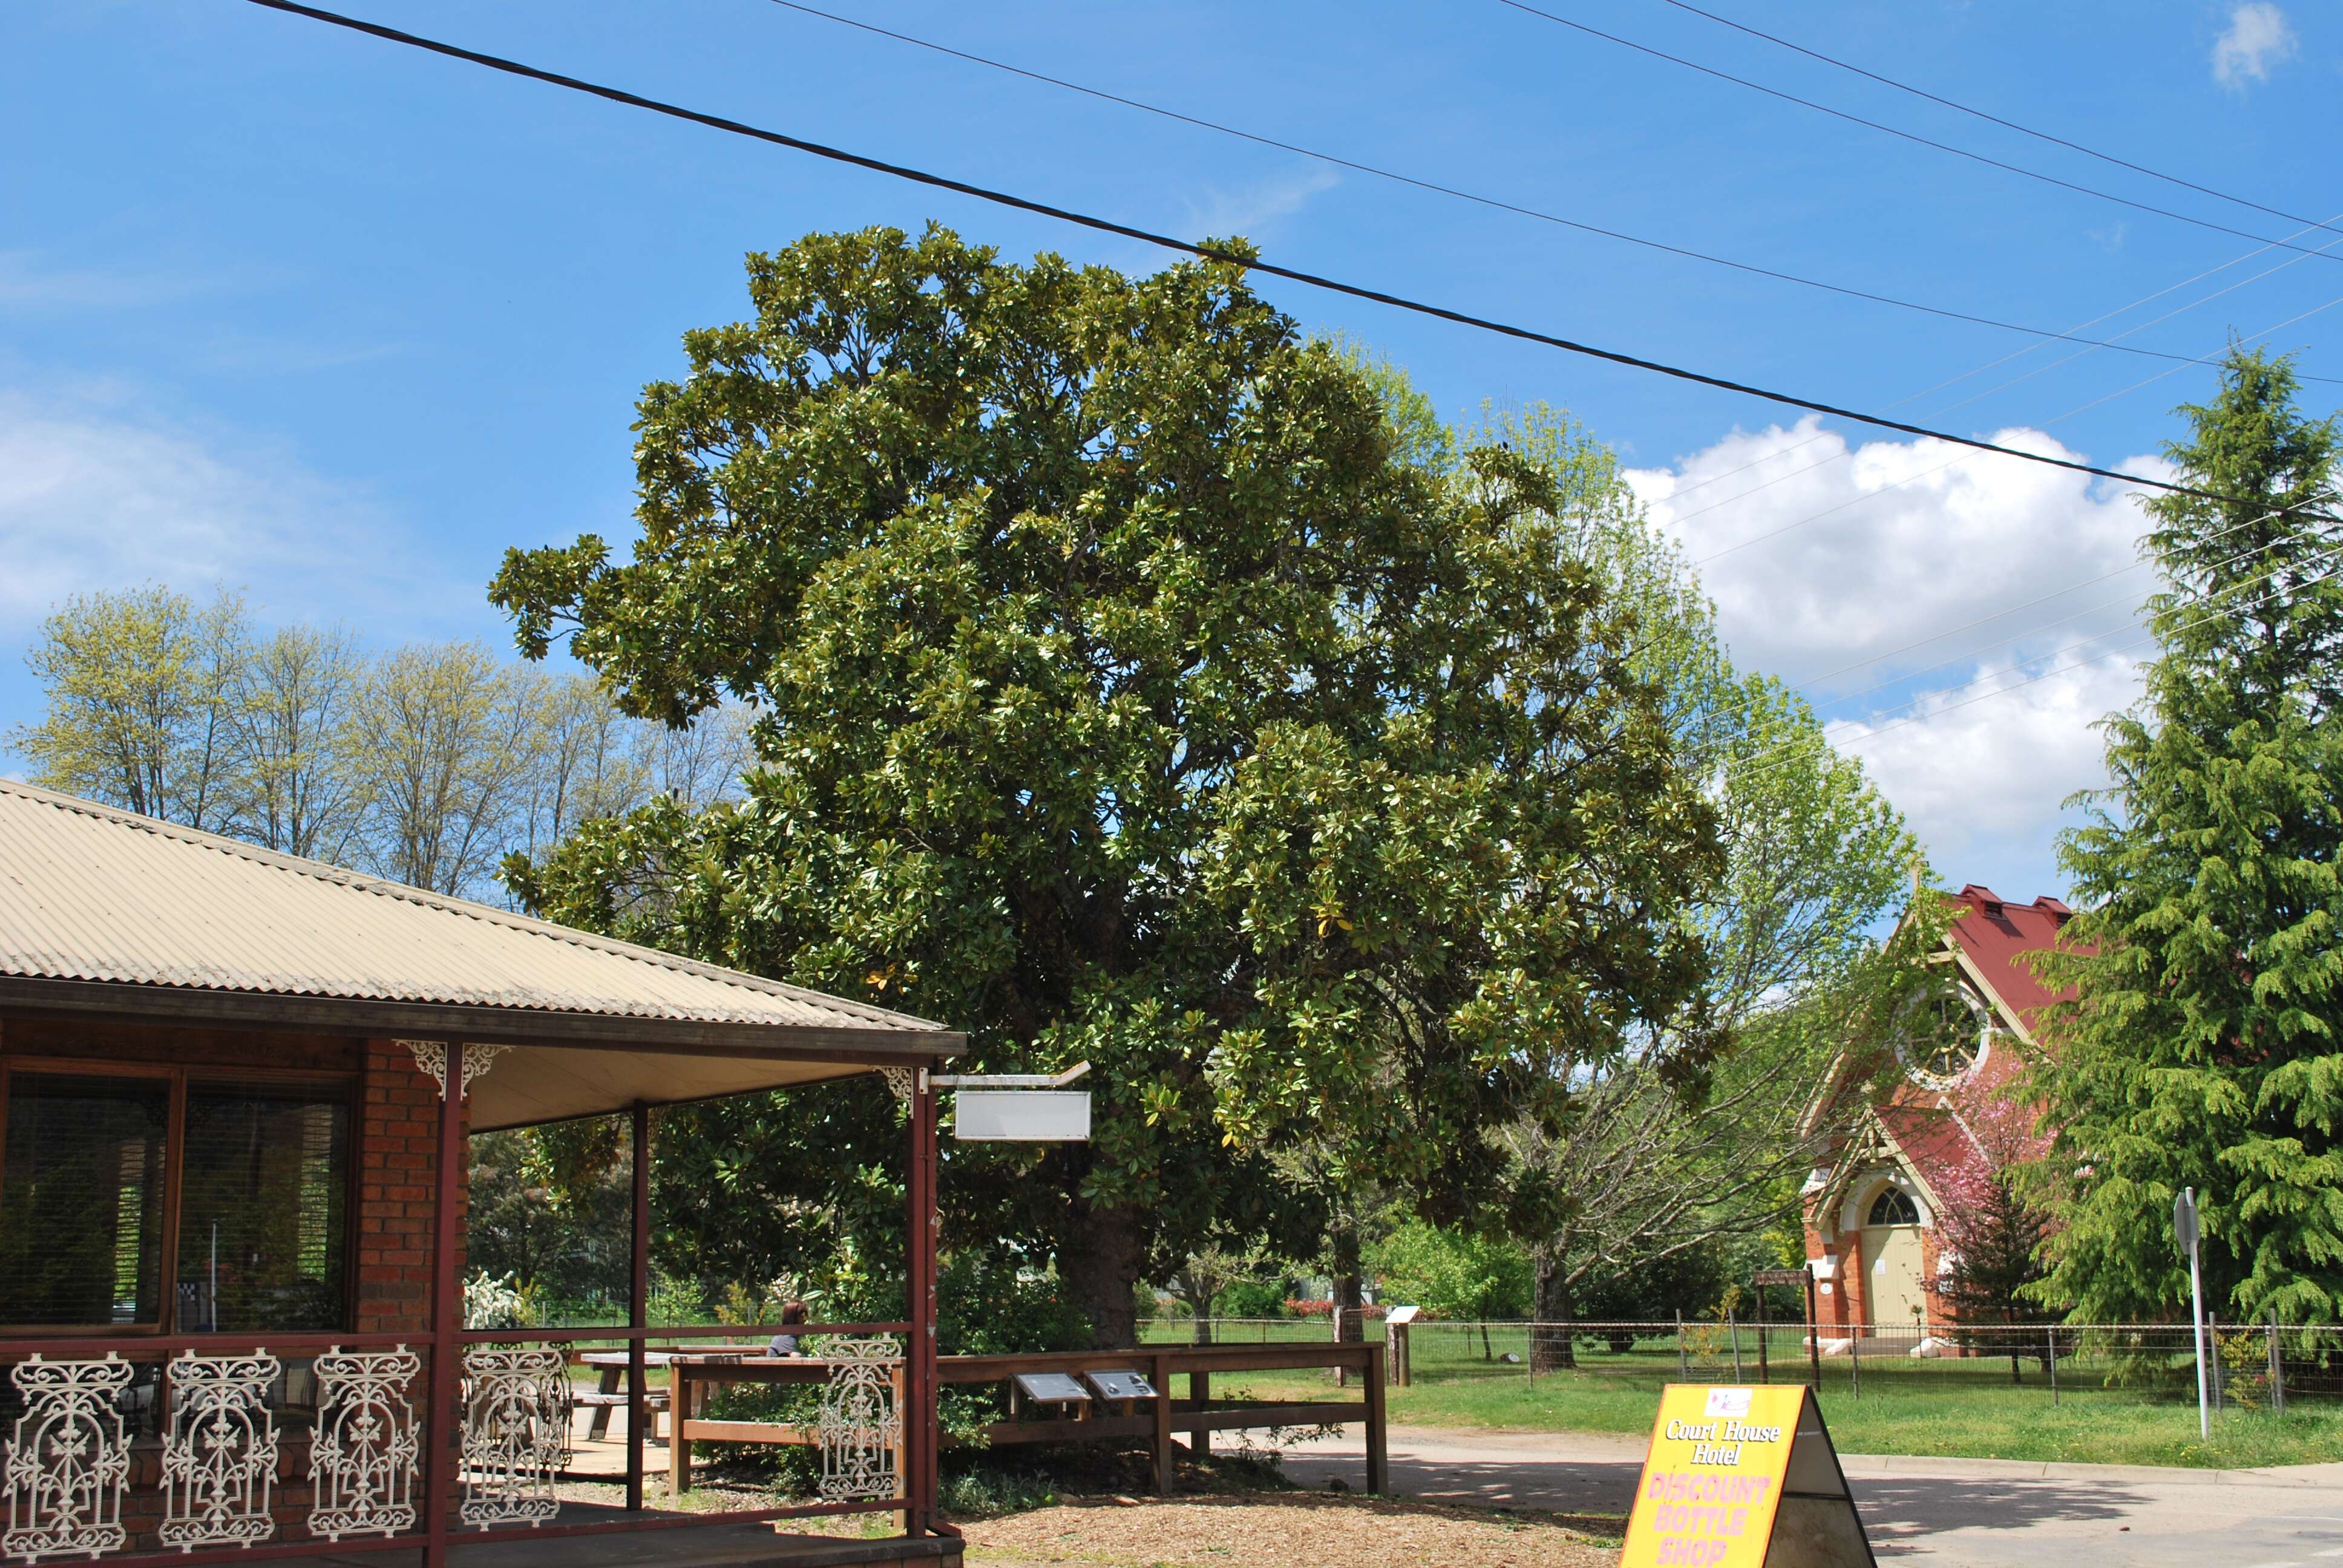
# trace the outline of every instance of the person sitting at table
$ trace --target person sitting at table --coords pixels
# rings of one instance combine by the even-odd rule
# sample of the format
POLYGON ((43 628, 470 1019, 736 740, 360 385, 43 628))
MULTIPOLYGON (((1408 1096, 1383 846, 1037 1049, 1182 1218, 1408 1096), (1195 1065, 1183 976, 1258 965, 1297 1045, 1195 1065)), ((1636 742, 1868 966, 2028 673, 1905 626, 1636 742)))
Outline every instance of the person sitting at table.
POLYGON ((803 1301, 792 1299, 782 1305, 779 1320, 784 1331, 769 1340, 767 1354, 775 1357, 791 1357, 800 1354, 798 1334, 788 1331, 793 1326, 807 1322, 807 1309, 803 1301))

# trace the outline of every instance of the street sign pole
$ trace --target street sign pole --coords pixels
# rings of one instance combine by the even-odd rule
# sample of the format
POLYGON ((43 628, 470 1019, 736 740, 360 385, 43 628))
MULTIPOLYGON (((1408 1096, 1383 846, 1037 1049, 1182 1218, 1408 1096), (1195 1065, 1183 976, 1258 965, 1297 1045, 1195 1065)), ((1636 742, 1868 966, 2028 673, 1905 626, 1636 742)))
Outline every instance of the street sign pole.
POLYGON ((2207 1352, 2199 1260, 2199 1223, 2192 1187, 2176 1197, 2174 1208, 2175 1234, 2187 1255, 2190 1273, 2193 1337, 2200 1419, 2200 1440, 2209 1441, 2207 1352))

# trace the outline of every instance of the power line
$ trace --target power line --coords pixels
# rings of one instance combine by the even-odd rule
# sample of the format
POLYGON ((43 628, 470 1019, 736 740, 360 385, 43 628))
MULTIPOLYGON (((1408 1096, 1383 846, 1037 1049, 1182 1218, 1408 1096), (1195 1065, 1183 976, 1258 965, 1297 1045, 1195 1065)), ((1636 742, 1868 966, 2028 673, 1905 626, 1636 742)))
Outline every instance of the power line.
MULTIPOLYGON (((2247 261, 2276 247, 2265 245, 2099 315, 2067 329, 2070 334, 2099 325, 2247 261)), ((1828 433, 1820 431, 1801 441, 1673 490, 1667 498, 1671 503, 1694 491, 1704 488, 1827 438, 1828 433)), ((2146 323, 2114 335, 2117 339, 2174 317, 2300 262, 2304 257, 2298 254, 2286 261, 2168 312, 2146 323)), ((2037 343, 2010 352, 1975 368, 1892 402, 1886 407, 1896 408, 1995 368, 2039 351, 2043 345, 2037 343)), ((1936 417, 2052 369, 2086 357, 2090 350, 2085 348, 1970 397, 1937 407, 1926 417, 1936 417)), ((1844 450, 1794 472, 1805 473, 1847 456, 1844 450)), ((2313 223, 2288 237, 2296 238, 2327 226, 2313 223)), ((2260 337, 2289 323, 2282 323, 2252 336, 2260 337)), ((2117 396, 2147 384, 2143 382, 2119 391, 2117 396)), ((2319 248, 2329 249, 2343 242, 2339 239, 2319 248)), ((2338 214, 2328 223, 2343 222, 2343 214, 2338 214)), ((1745 496, 1755 492, 1755 488, 1739 493, 1745 496)))
MULTIPOLYGON (((1956 466, 1965 459, 1956 457, 1845 500, 1690 561, 1694 569, 1741 550, 1774 539, 1876 497, 1897 490, 1956 466)), ((1670 523, 1678 523, 1722 508, 1767 487, 1829 466, 1851 456, 1853 448, 1843 446, 1840 450, 1737 493, 1734 497, 1670 518, 1670 523)), ((2042 422, 2044 429, 2177 373, 2169 369, 2110 392, 2042 422)), ((2343 297, 2339 297, 2251 335, 2259 338, 2342 303, 2343 297)), ((1770 456, 1784 456, 1828 437, 1829 432, 1821 432, 1770 456)), ((1937 409, 1938 414, 1964 406, 2003 387, 1996 387, 1937 409)), ((2018 377, 2002 386, 2014 385, 2026 377, 2018 377)), ((1745 463, 1743 469, 1755 465, 1745 463)), ((1674 493, 1665 499, 1674 500, 1674 493)))
MULTIPOLYGON (((2258 246, 2256 249, 2206 269, 2198 273, 2081 324, 2068 330, 2079 331, 2124 314, 2244 263, 2272 249, 2280 247, 2276 241, 2258 246)), ((1915 396, 1919 397, 1943 390, 1976 376, 2037 351, 2042 346, 2038 343, 2026 346, 1976 368, 1937 384, 1915 396)), ((2311 224, 2287 236, 2288 240, 2298 239, 2308 234, 2337 223, 2343 223, 2343 214, 2338 214, 2325 224, 2311 224)), ((2225 289, 2205 298, 2219 297, 2219 294, 2231 291, 2225 289)), ((2322 250, 2331 249, 2336 242, 2329 242, 2322 250)), ((2269 271, 2256 275, 2257 278, 2268 276, 2269 271)), ((2302 256, 2297 255, 2292 261, 2305 259, 2302 256)), ((1889 407, 1901 407, 1900 402, 1889 407)), ((1947 407, 1960 407, 1957 403, 1947 407)))
POLYGON ((1615 35, 1518 0, 1496 0, 1499 4, 1549 22, 1815 112, 2041 183, 2188 225, 2288 248, 2303 249, 2239 228, 2142 202, 2065 179, 1835 108, 1615 35))
POLYGON ((1776 281, 1934 317, 2033 337, 2192 364, 2213 362, 2107 340, 2091 339, 1835 283, 1638 236, 1312 147, 1073 81, 792 0, 768 0, 774 5, 987 68, 1246 142, 1291 153, 1322 164, 1597 236, 1776 281))
MULTIPOLYGON (((2154 635, 2045 671, 2023 680, 1924 713, 1919 713, 1849 739, 1848 744, 1857 744, 2025 688, 2046 679, 2154 643, 2158 638, 2154 635)), ((1826 735, 1802 736, 1760 752, 1742 765, 1759 772, 1787 763, 1797 749, 1817 744, 1835 749, 1826 735)), ((2343 566, 2330 566, 2328 569, 2283 588, 2275 588, 2243 605, 2231 607, 2232 611, 2253 609, 2276 598, 2281 592, 2297 592, 2343 573, 2343 566)), ((2210 611, 2174 628, 2175 632, 2187 630, 2216 618, 2222 611, 2210 611)), ((2085 646, 2138 626, 2137 622, 2083 642, 2085 646)), ((1926 700, 1926 694, 1901 707, 1911 708, 1926 700)), ((2333 559, 2333 552, 2324 552, 2326 558, 2333 559)))
POLYGON ((1919 426, 1570 339, 1263 260, 1256 256, 1203 245, 686 107, 288 0, 246 0, 251 4, 507 74, 973 198, 1363 300, 1588 357, 1802 409, 2108 479, 2235 505, 2238 499, 2190 487, 1919 426))
MULTIPOLYGON (((2129 600, 2127 596, 2090 606, 2049 622, 2038 625, 2009 637, 2000 638, 1930 666, 1902 673, 1861 690, 1835 697, 1817 704, 1817 709, 1827 709, 1855 700, 1966 662, 1993 649, 2007 646, 2108 609, 2119 608, 2129 600)), ((1961 632, 2033 607, 2046 601, 2128 573, 2152 563, 2138 561, 2128 567, 2105 575, 2087 583, 2074 586, 2013 608, 1978 618, 1966 625, 1906 646, 1895 651, 1899 654, 1954 636, 1961 632)), ((2284 508, 2237 523, 2210 538, 2216 539, 2257 523, 2268 521, 2311 504, 2306 501, 2295 508, 2284 508)), ((2226 593, 2254 582, 2265 580, 2291 563, 2279 561, 2220 591, 2226 593)), ((2236 564, 2259 552, 2264 547, 2255 546, 2227 558, 2210 569, 2218 570, 2236 564)), ((2313 552, 2309 558, 2314 560, 2332 558, 2338 547, 2331 546, 2313 552)), ((1797 689, 1807 690, 1831 676, 1827 675, 1800 685, 1797 689)), ((2137 623, 2136 619, 2100 636, 2109 636, 2137 623)), ((2301 525, 2288 525, 2286 532, 2301 535, 2301 525)), ((2313 513, 2310 520, 2328 521, 2324 514, 2313 513)), ((1845 673, 1845 669, 1863 667, 1859 663, 1831 674, 1845 673)), ((1895 658, 1894 652, 1882 658, 1895 658)), ((1914 699, 1915 703, 1926 699, 1914 699)))
POLYGON ((1666 5, 1896 90, 2055 146, 2191 191, 2300 224, 2332 231, 2338 219, 2330 218, 2323 223, 2157 169, 2025 125, 1853 64, 1682 0, 1662 0, 1666 5))

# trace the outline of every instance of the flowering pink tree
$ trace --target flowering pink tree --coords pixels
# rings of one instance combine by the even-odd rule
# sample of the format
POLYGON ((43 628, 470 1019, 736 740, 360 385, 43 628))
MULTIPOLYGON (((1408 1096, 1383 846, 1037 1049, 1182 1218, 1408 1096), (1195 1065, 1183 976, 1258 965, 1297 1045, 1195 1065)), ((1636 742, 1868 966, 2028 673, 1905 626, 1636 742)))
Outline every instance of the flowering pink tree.
MULTIPOLYGON (((2040 1256, 2053 1223, 2047 1211, 2031 1201, 2018 1185, 2017 1170, 2044 1152, 2047 1143, 2035 1131, 2031 1110, 2001 1094, 1981 1096, 1957 1111, 1967 1132, 1967 1158, 1936 1178, 1937 1230, 1948 1259, 1939 1293, 1946 1308, 1972 1344, 1990 1339, 1975 1332, 1986 1323, 2004 1325, 2014 1382, 2019 1381, 2020 1347, 2016 1326, 2054 1323, 2061 1315, 2043 1304, 2034 1289, 2047 1272, 2040 1256)), ((2038 1352, 2046 1362, 2051 1351, 2046 1337, 2038 1352)))

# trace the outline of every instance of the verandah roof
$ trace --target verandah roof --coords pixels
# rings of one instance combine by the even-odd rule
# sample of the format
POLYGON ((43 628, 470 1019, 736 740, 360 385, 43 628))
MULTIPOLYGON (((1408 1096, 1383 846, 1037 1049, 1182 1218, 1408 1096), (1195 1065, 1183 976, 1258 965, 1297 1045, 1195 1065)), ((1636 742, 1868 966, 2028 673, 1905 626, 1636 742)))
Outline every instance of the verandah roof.
POLYGON ((24 1010, 367 1035, 489 1041, 518 1047, 475 1086, 474 1126, 487 1128, 809 1081, 890 1063, 923 1064, 959 1050, 962 1037, 926 1020, 307 860, 12 781, 0 780, 0 1005, 24 1010))

